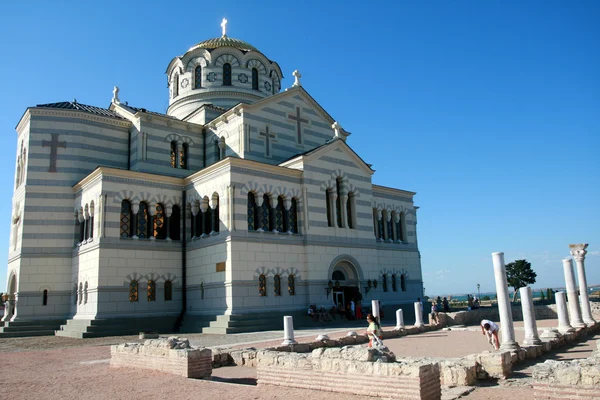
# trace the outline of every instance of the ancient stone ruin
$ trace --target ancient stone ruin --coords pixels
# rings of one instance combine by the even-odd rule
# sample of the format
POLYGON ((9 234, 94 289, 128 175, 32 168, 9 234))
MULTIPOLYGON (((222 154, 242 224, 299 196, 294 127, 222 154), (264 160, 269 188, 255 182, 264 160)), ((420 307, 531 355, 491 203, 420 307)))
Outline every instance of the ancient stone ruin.
POLYGON ((358 346, 346 346, 341 348, 318 348, 309 353, 301 353, 266 351, 257 352, 257 376, 259 385, 266 384, 361 395, 375 397, 436 400, 441 398, 439 363, 426 359, 397 360, 394 354, 384 347, 378 348, 369 348, 358 346))
POLYGON ((190 378, 209 378, 212 373, 212 351, 207 348, 197 348, 191 347, 188 340, 175 337, 146 340, 143 344, 131 343, 111 346, 111 355, 110 366, 147 369, 165 372, 190 378))

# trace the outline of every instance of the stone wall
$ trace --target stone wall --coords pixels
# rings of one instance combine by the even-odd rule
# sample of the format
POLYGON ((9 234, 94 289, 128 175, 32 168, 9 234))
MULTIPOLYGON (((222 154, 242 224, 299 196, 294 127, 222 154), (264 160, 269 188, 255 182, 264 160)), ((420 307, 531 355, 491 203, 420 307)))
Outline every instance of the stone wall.
MULTIPOLYGON (((482 319, 486 319, 494 321, 499 321, 498 306, 486 307, 468 311, 462 311, 446 313, 441 312, 438 314, 441 326, 462 325, 478 325, 482 319)), ((554 319, 558 318, 555 304, 551 305, 537 305, 534 307, 536 320, 549 319, 554 319)), ((521 304, 510 307, 514 321, 523 321, 521 304)))
POLYGON ((600 340, 596 340, 596 351, 587 359, 567 361, 560 361, 548 360, 541 364, 536 365, 533 370, 534 388, 535 399, 580 399, 584 398, 589 399, 600 399, 600 340))
POLYGON ((160 339, 146 340, 143 344, 131 343, 111 346, 111 354, 110 367, 123 367, 147 369, 165 372, 191 378, 209 378, 212 373, 212 352, 208 348, 191 348, 187 339, 167 338, 169 339, 160 339))
POLYGON ((434 400, 441 399, 440 373, 439 364, 427 359, 404 359, 396 360, 394 355, 385 348, 373 349, 357 346, 348 346, 341 348, 321 348, 308 353, 293 353, 269 351, 257 352, 257 376, 259 385, 267 384, 376 397, 434 400))

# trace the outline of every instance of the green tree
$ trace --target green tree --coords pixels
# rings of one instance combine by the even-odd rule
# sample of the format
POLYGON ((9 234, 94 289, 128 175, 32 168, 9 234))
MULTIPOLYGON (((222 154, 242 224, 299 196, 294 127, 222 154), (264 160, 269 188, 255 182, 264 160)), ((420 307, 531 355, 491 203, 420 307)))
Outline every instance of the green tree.
POLYGON ((516 260, 516 261, 506 264, 507 282, 510 287, 514 288, 513 302, 516 300, 518 289, 525 286, 536 283, 537 274, 531 269, 531 263, 525 260, 516 260))

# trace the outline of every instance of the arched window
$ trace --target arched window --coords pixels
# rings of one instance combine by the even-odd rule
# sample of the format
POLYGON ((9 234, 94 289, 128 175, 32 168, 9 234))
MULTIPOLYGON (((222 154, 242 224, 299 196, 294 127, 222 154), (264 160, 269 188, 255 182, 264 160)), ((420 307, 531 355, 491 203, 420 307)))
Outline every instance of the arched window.
POLYGON ((196 89, 201 88, 202 79, 201 74, 202 76, 202 67, 198 65, 198 66, 195 67, 194 76, 194 88, 196 89))
POLYGON ((341 271, 337 270, 332 273, 332 280, 337 281, 343 281, 346 279, 344 273, 341 271))
POLYGON ((392 290, 393 292, 397 292, 396 275, 397 274, 392 274, 391 279, 392 286, 392 290))
POLYGON ((169 217, 169 229, 170 227, 169 237, 173 240, 180 240, 180 220, 181 216, 180 211, 180 207, 177 205, 173 205, 172 210, 171 217, 169 217))
POLYGON ((404 274, 402 274, 400 278, 401 289, 402 291, 406 291, 406 278, 404 274))
POLYGON ((220 227, 219 208, 219 198, 218 194, 215 193, 213 196, 213 202, 215 203, 215 207, 213 211, 212 212, 213 221, 212 222, 212 231, 215 232, 219 232, 220 227))
POLYGON ((212 219, 213 211, 209 205, 207 205, 207 207, 203 217, 204 221, 203 234, 209 235, 212 231, 212 219))
POLYGON ((270 216, 271 207, 270 204, 270 198, 267 194, 263 194, 263 201, 261 213, 261 228, 265 231, 272 231, 271 227, 272 223, 270 216))
POLYGON ((138 237, 142 239, 148 237, 148 229, 149 225, 148 216, 148 204, 142 201, 139 205, 139 210, 137 216, 138 216, 137 221, 137 231, 136 233, 138 237))
POLYGON ((84 287, 83 300, 83 304, 87 304, 88 300, 88 283, 86 280, 84 287))
POLYGON ((94 237, 94 203, 92 200, 90 208, 89 225, 89 237, 90 239, 94 237))
POLYGON ((252 89, 255 90, 259 90, 259 86, 258 71, 256 68, 252 68, 252 89))
POLYGON ((277 203, 275 213, 275 229, 279 232, 286 232, 285 227, 284 215, 286 210, 285 209, 283 196, 278 196, 277 201, 277 203))
POLYGON ((85 226, 84 235, 84 242, 85 240, 86 242, 89 237, 89 209, 87 204, 86 203, 84 214, 85 221, 84 226, 85 226))
POLYGON ((188 167, 187 163, 188 155, 188 145, 187 143, 183 143, 180 149, 179 156, 179 162, 180 168, 185 169, 189 168, 188 167))
POLYGON ((147 298, 148 302, 152 302, 156 300, 156 285, 154 280, 149 280, 147 286, 147 298))
POLYGON ((341 199, 342 183, 342 179, 343 178, 339 177, 336 180, 336 190, 337 194, 336 203, 336 210, 337 226, 341 228, 342 226, 342 218, 341 199))
POLYGON ((405 213, 401 212, 397 222, 396 225, 396 229, 398 238, 397 240, 404 242, 406 241, 405 222, 405 213))
POLYGON ((214 152, 215 162, 220 161, 221 157, 219 143, 217 139, 215 139, 214 142, 214 152))
POLYGON ((176 141, 172 141, 170 145, 170 164, 172 168, 177 168, 176 157, 177 159, 177 143, 176 141))
POLYGON ((83 218, 80 222, 78 218, 79 230, 79 242, 77 243, 81 243, 84 241, 85 237, 85 221, 83 218))
POLYGON ((326 189, 326 204, 327 222, 329 227, 333 227, 332 216, 332 212, 331 208, 332 208, 330 189, 326 189))
POLYGON ((248 231, 252 231, 257 229, 256 206, 255 196, 253 192, 249 192, 248 194, 247 207, 247 213, 248 231))
POLYGON ((293 233, 298 233, 298 228, 297 207, 297 202, 295 198, 291 198, 291 204, 289 212, 289 230, 293 233))
POLYGON ((45 289, 43 291, 43 306, 46 306, 48 302, 48 291, 49 290, 45 289))
POLYGON ((393 241, 393 227, 394 223, 393 216, 388 214, 390 212, 386 213, 386 221, 385 220, 387 231, 387 239, 391 241, 392 239, 393 241), (387 218, 389 218, 389 222, 387 219, 387 218))
POLYGON ((78 300, 78 304, 82 304, 83 298, 83 283, 80 282, 79 285, 78 300))
POLYGON ((382 231, 381 236, 383 240, 385 240, 389 239, 389 231, 387 231, 387 211, 385 210, 382 211, 381 224, 381 229, 382 231))
POLYGON ((280 296, 281 294, 281 279, 279 274, 276 274, 274 277, 274 292, 275 296, 280 296))
POLYGON ((171 301, 172 299, 172 283, 170 280, 166 280, 164 284, 164 300, 167 301, 171 301))
POLYGON ((379 238, 378 225, 378 216, 377 209, 375 208, 373 208, 373 219, 374 235, 377 240, 379 238))
POLYGON ((139 285, 137 280, 133 280, 130 282, 129 289, 129 301, 132 302, 137 302, 138 300, 138 287, 139 285))
POLYGON ((348 195, 347 204, 347 210, 348 228, 352 229, 356 229, 355 212, 355 196, 354 192, 350 192, 348 195))
POLYGON ((296 295, 295 294, 295 276, 292 274, 291 273, 288 277, 288 292, 290 296, 296 295))
POLYGON ((223 85, 227 86, 231 86, 232 69, 230 63, 225 63, 223 66, 223 85))
POLYGON ((154 232, 154 237, 157 239, 166 239, 166 233, 165 214, 165 210, 163 205, 157 202, 156 207, 156 211, 155 211, 153 228, 154 232))
POLYGON ((177 97, 179 94, 179 74, 176 74, 173 83, 173 98, 177 97))
POLYGON ((195 237, 200 237, 202 234, 204 226, 203 221, 203 213, 200 207, 195 217, 194 225, 195 231, 192 236, 195 237))
POLYGON ((387 276, 388 275, 384 274, 382 276, 382 283, 383 291, 386 292, 388 291, 387 280, 387 276))
POLYGON ((263 274, 262 273, 259 277, 259 295, 262 297, 266 296, 266 276, 263 274))

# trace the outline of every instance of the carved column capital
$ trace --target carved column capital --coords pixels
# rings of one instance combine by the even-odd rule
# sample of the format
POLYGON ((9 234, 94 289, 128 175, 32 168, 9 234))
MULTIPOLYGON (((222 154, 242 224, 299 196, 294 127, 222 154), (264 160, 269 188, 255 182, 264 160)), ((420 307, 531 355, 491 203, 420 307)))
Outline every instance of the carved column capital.
POLYGON ((582 261, 584 260, 587 253, 586 249, 588 246, 588 244, 570 244, 569 246, 570 250, 570 254, 573 256, 576 261, 582 261))

